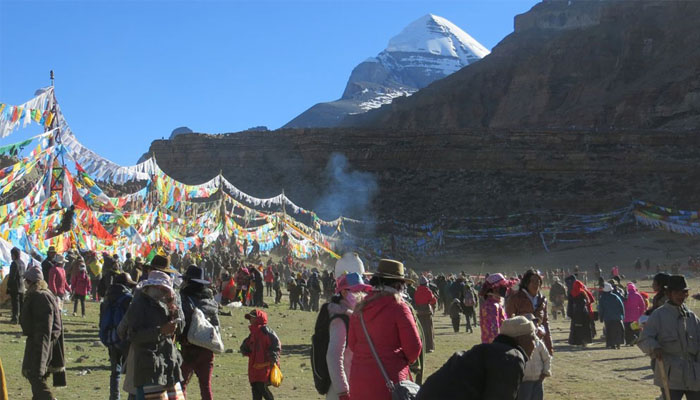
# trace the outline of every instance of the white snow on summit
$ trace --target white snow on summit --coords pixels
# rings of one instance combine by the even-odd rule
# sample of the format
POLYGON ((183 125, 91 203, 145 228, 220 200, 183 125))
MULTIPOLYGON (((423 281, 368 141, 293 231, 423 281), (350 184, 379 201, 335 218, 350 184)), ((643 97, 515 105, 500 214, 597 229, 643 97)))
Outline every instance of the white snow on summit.
POLYGON ((390 52, 428 52, 435 55, 459 58, 465 65, 484 57, 491 52, 468 34, 448 20, 439 16, 428 14, 411 23, 399 34, 391 39, 385 51, 390 52))

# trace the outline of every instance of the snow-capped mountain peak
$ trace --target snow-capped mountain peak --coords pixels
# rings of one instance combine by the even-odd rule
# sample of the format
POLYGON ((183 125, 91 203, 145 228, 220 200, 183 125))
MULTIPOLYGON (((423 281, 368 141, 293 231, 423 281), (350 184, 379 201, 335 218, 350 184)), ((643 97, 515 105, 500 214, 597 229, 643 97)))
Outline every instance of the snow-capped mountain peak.
POLYGON ((440 56, 457 57, 466 64, 484 57, 491 52, 464 31, 445 18, 431 14, 427 14, 408 25, 401 33, 390 39, 386 52, 413 52, 429 53, 440 56))
POLYGON ((324 127, 337 126, 347 115, 360 114, 392 102, 398 97, 409 96, 439 79, 443 78, 488 55, 489 51, 472 37, 447 19, 432 14, 428 14, 411 23, 397 35, 390 39, 387 48, 374 57, 367 59, 354 68, 341 98, 337 101, 317 104, 286 124, 286 128, 307 127, 324 127))

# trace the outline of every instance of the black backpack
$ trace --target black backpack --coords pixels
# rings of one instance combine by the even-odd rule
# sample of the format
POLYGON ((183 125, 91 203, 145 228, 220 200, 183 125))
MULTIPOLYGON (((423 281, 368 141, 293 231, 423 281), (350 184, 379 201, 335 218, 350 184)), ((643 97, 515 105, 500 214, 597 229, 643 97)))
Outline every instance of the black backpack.
MULTIPOLYGON (((349 326, 349 317, 345 314, 336 314, 331 317, 328 311, 329 302, 322 305, 317 318, 314 333, 311 339, 312 344, 311 349, 311 362, 315 387, 319 394, 326 394, 330 388, 331 382, 326 356, 329 344, 329 327, 332 320, 336 318, 340 318, 344 321, 346 328, 346 333, 349 326)), ((338 303, 341 299, 340 296, 334 296, 330 302, 338 303)))

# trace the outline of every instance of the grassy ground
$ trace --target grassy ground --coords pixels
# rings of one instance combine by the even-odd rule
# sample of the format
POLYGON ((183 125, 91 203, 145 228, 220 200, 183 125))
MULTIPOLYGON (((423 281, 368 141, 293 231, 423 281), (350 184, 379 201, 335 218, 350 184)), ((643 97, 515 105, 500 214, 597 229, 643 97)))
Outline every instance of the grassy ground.
MULTIPOLYGON (((599 339, 586 350, 567 346, 569 322, 560 319, 551 323, 555 345, 554 376, 545 381, 545 390, 549 399, 597 399, 604 398, 627 399, 654 398, 659 390, 652 385, 648 359, 635 347, 626 347, 619 350, 607 350, 599 339)), ((90 302, 86 319, 69 316, 65 317, 68 387, 56 390, 55 395, 60 399, 106 399, 108 395, 109 375, 107 353, 103 347, 92 345, 97 339, 97 325, 98 305, 90 302)), ((308 355, 315 313, 291 311, 283 304, 269 308, 270 324, 278 333, 283 343, 282 369, 285 377, 282 387, 271 389, 279 399, 317 399, 322 398, 314 390, 308 355)), ((234 352, 215 357, 214 396, 220 399, 246 399, 250 397, 246 373, 246 359, 239 354, 237 349, 248 332, 243 309, 232 311, 232 316, 222 316, 222 323, 226 346, 234 352)), ((2 310, 0 329, 0 354, 7 375, 10 399, 31 399, 31 392, 26 380, 19 374, 24 346, 18 326, 8 324, 7 310, 2 310)), ((449 318, 438 313, 435 318, 437 350, 426 357, 428 374, 437 369, 454 351, 469 348, 479 341, 478 329, 473 333, 453 333, 449 318)), ((200 399, 196 383, 190 392, 190 399, 200 399)), ((695 280, 692 286, 697 287, 699 282, 695 280)))
MULTIPOLYGON (((648 358, 635 347, 624 347, 619 350, 607 350, 600 339, 585 350, 566 345, 570 321, 560 320, 551 323, 555 348, 553 376, 545 381, 545 391, 547 399, 654 399, 661 392, 652 384, 648 358)), ((472 253, 436 264, 432 268, 442 270, 478 272, 484 262, 486 271, 522 271, 526 266, 537 265, 541 268, 570 267, 575 264, 587 267, 598 261, 604 267, 613 263, 620 265, 625 273, 633 274, 629 269, 636 257, 651 257, 652 265, 664 261, 666 251, 672 251, 674 260, 684 261, 688 254, 699 254, 697 241, 691 237, 651 232, 592 243, 562 246, 548 253, 543 251, 517 252, 500 251, 489 254, 472 253)), ((87 318, 65 316, 68 387, 56 390, 54 394, 60 399, 108 399, 109 365, 106 349, 99 345, 92 347, 97 339, 98 303, 88 302, 87 318)), ((282 367, 285 379, 281 387, 271 389, 278 399, 321 399, 314 389, 308 354, 316 313, 287 310, 287 303, 268 309, 270 325, 279 335, 283 344, 282 367)), ((237 352, 248 331, 243 308, 221 317, 225 345, 234 352, 216 356, 214 372, 214 394, 217 399, 251 399, 246 373, 248 361, 237 352)), ((0 354, 8 380, 10 400, 32 399, 28 382, 19 373, 25 344, 18 326, 9 324, 9 310, 3 308, 0 312, 0 354)), ((439 314, 435 316, 436 352, 426 355, 426 376, 440 367, 454 351, 467 349, 478 343, 480 337, 478 329, 473 333, 453 333, 449 318, 439 314)), ((200 399, 196 378, 190 391, 190 399, 200 399)), ((700 290, 700 278, 689 281, 694 293, 700 290)), ((642 290, 651 291, 648 279, 638 283, 642 290)), ((700 310, 698 302, 689 299, 689 303, 696 313, 700 310)), ((598 333, 603 331, 599 322, 598 333)))

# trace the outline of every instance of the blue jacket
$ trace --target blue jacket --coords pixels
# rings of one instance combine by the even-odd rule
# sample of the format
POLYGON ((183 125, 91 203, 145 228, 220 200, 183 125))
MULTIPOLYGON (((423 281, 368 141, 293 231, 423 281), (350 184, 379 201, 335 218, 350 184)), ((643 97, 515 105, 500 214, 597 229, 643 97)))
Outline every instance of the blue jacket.
POLYGON ((599 301, 599 317, 601 321, 622 321, 625 315, 623 302, 616 294, 608 292, 602 292, 599 301))

